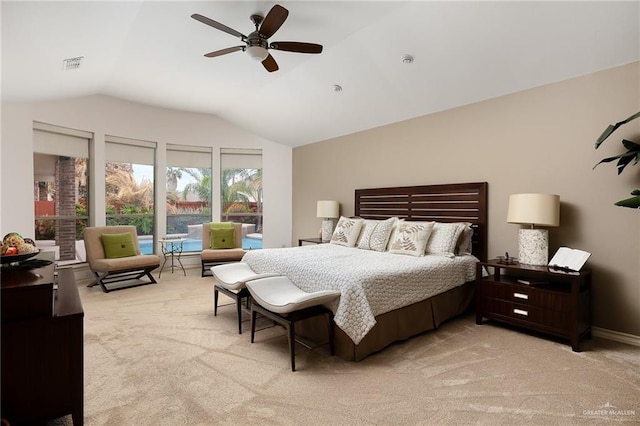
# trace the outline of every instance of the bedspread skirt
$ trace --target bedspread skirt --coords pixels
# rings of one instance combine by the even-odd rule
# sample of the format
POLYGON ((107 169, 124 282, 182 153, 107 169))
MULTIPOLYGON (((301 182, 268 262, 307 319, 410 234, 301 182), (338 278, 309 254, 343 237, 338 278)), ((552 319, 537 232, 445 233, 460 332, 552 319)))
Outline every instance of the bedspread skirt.
MULTIPOLYGON (((347 361, 359 361, 371 354, 379 351, 395 342, 406 340, 411 337, 436 328, 445 321, 467 312, 473 304, 475 291, 475 282, 468 283, 422 301, 376 316, 376 324, 362 340, 357 345, 333 322, 334 334, 334 354, 347 361)), ((325 318, 315 317, 296 323, 296 334, 306 339, 318 342, 326 341, 327 330, 325 318)))

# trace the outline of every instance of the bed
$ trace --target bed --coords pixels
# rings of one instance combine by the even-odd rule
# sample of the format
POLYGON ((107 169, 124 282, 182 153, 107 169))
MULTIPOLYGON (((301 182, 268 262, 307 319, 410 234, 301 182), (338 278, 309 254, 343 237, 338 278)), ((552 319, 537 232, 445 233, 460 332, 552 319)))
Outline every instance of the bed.
MULTIPOLYGON (((340 289, 341 298, 330 307, 334 312, 334 347, 336 355, 348 361, 359 361, 393 343, 436 328, 443 322, 465 312, 472 303, 474 295, 475 266, 478 260, 486 260, 487 244, 487 182, 473 183, 366 189, 355 190, 355 217, 380 222, 390 218, 404 219, 404 223, 467 223, 471 229, 469 249, 466 255, 452 256, 410 256, 350 247, 340 244, 325 244, 279 249, 266 249, 250 252, 242 259, 258 272, 275 272, 286 276, 305 291, 340 289)), ((326 326, 320 318, 312 318, 297 325, 295 333, 310 340, 321 340, 326 334, 326 326)))

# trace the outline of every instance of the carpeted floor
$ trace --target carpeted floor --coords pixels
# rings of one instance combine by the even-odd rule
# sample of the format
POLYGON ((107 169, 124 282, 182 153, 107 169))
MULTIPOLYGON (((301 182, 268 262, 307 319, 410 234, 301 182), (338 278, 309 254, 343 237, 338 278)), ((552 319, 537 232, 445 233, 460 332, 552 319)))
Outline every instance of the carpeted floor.
MULTIPOLYGON (((585 351, 577 354, 564 344, 490 324, 476 326, 471 315, 447 322, 439 329, 392 346, 355 364, 329 355, 326 346, 310 350, 297 346, 297 372, 290 371, 286 336, 280 327, 271 327, 257 333, 254 345, 249 342, 249 331, 238 336, 235 309, 232 305, 220 308, 217 317, 212 316, 212 278, 201 278, 198 270, 192 269, 187 275, 164 273, 158 284, 103 294, 99 288, 79 287, 85 310, 85 425, 222 425, 267 424, 279 425, 450 424, 563 424, 640 423, 640 348, 603 340, 587 340, 585 351)), ((223 304, 232 302, 221 295, 223 304)))

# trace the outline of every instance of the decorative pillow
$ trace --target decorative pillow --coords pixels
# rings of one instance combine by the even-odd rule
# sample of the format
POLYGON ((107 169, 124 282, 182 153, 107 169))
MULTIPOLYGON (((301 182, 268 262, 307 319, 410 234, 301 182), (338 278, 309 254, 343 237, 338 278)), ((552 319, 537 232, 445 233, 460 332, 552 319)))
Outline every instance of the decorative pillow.
POLYGON ((425 253, 425 248, 430 234, 433 227, 433 222, 418 222, 398 221, 391 237, 388 250, 391 253, 403 254, 415 256, 423 256, 425 253))
POLYGON ((350 247, 354 247, 357 241, 364 219, 347 218, 342 215, 339 220, 333 233, 330 243, 350 247))
POLYGON ((378 251, 383 251, 386 249, 388 241, 395 224, 398 219, 394 217, 384 220, 364 220, 363 225, 357 245, 358 248, 362 249, 378 251))
POLYGON ((455 256, 455 250, 458 240, 466 225, 462 223, 444 223, 436 222, 426 247, 426 253, 429 254, 443 255, 452 257, 455 256))
POLYGON ((107 259, 127 257, 138 255, 134 243, 133 234, 130 232, 123 233, 103 234, 101 236, 101 241, 105 252, 105 256, 107 259))
POLYGON ((211 234, 211 249, 229 249, 235 247, 235 230, 232 226, 231 228, 226 227, 224 228, 212 228, 210 232, 211 234))
POLYGON ((468 255, 472 254, 472 244, 473 230, 470 223, 463 223, 464 227, 458 239, 458 242, 456 246, 455 253, 457 255, 468 255))

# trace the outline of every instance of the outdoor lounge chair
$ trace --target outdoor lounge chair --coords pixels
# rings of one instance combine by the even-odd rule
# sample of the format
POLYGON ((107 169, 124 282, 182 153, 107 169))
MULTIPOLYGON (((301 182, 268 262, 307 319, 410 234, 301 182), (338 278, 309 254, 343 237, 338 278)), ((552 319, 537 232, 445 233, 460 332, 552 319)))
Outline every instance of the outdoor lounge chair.
POLYGON ((150 272, 159 267, 162 258, 154 254, 141 254, 140 251, 137 233, 135 226, 108 226, 104 227, 87 227, 84 231, 84 238, 87 261, 91 270, 97 278, 87 286, 92 287, 99 284, 105 293, 114 290, 155 283, 155 279, 150 272), (113 288, 106 287, 113 283, 129 281, 129 285, 124 285, 113 288), (105 246, 103 235, 107 235, 106 239, 113 243, 114 248, 105 246), (121 243, 116 239, 122 235, 121 243), (141 279, 146 275, 148 280, 141 279))

